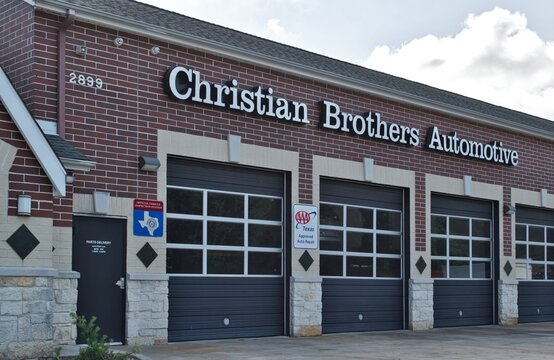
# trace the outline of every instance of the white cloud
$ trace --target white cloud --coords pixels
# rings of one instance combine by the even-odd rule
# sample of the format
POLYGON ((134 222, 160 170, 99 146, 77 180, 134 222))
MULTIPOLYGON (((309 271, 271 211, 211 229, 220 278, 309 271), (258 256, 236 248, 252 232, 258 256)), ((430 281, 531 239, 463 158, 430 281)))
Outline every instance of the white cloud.
POLYGON ((285 30, 283 26, 280 25, 280 20, 278 19, 273 18, 269 20, 268 19, 267 25, 268 29, 276 35, 281 35, 285 34, 285 30))
POLYGON ((535 32, 528 28, 525 15, 498 8, 478 15, 469 14, 462 30, 453 36, 441 37, 430 35, 415 39, 394 50, 386 46, 377 46, 362 65, 374 69, 510 108, 554 120, 554 42, 543 41, 535 32))
POLYGON ((263 31, 261 35, 267 38, 271 40, 290 45, 295 46, 301 46, 302 42, 302 34, 289 31, 282 25, 280 19, 272 18, 267 21, 266 26, 265 36, 263 31))

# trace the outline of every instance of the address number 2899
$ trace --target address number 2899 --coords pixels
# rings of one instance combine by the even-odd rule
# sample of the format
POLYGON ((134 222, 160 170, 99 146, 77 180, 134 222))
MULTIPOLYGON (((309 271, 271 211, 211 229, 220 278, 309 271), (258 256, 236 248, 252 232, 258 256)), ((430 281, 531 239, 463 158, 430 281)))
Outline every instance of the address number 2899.
POLYGON ((69 73, 69 82, 73 84, 101 89, 103 86, 103 80, 99 78, 96 78, 91 76, 87 76, 83 74, 78 74, 74 72, 69 73))

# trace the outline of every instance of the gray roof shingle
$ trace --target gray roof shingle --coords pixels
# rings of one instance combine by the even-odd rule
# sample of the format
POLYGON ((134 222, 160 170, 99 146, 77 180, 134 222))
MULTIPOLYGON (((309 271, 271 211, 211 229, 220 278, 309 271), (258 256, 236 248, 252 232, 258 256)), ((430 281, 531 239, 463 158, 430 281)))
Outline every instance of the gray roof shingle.
POLYGON ((244 33, 131 0, 61 0, 56 3, 76 6, 109 16, 178 32, 212 44, 219 44, 255 54, 259 54, 285 64, 292 64, 317 71, 336 75, 355 82, 394 93, 437 105, 446 109, 457 109, 484 118, 492 119, 501 125, 511 126, 543 135, 554 139, 554 121, 545 119, 450 92, 352 64, 244 33))
POLYGON ((57 135, 49 134, 45 134, 46 139, 56 154, 61 160, 62 158, 82 161, 91 162, 91 159, 90 159, 76 148, 68 142, 57 135))

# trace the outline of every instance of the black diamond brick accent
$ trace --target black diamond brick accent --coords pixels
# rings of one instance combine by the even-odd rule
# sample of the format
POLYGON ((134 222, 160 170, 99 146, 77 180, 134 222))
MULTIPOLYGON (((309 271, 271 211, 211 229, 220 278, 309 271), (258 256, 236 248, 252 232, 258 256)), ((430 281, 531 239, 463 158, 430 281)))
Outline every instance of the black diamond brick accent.
POLYGON ((36 237, 33 234, 25 225, 21 225, 7 240, 7 242, 12 248, 20 257, 22 260, 26 258, 40 243, 36 237))
POLYGON ((138 251, 137 256, 142 263, 148 268, 151 263, 156 259, 158 255, 156 252, 149 243, 147 243, 138 251))
POLYGON ((427 265, 425 261, 421 255, 420 257, 416 263, 416 267, 420 273, 421 275, 425 269, 426 269, 427 265))
POLYGON ((512 265, 511 265, 510 261, 506 261, 506 263, 504 267, 504 269, 507 275, 509 276, 511 272, 513 269, 512 265))
POLYGON ((306 271, 310 268, 314 261, 307 250, 305 250, 301 257, 300 256, 299 261, 302 266, 305 270, 306 271))

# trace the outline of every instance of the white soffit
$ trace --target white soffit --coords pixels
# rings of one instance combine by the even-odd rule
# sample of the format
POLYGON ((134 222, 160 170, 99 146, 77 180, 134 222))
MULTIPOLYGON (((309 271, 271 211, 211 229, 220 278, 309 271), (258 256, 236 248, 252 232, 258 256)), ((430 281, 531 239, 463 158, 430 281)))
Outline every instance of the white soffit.
POLYGON ((39 126, 28 110, 23 101, 2 68, 0 66, 0 99, 9 114, 48 177, 54 188, 54 196, 66 196, 66 172, 62 164, 47 141, 39 126))

